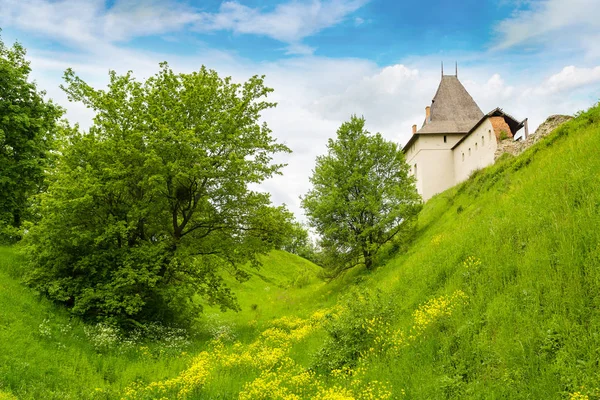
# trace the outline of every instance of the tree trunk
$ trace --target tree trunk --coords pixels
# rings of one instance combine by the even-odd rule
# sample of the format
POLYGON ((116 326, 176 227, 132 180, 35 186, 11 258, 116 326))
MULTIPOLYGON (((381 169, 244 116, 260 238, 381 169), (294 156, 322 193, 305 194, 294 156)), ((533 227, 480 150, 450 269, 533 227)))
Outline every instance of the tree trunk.
POLYGON ((13 213, 13 227, 18 228, 22 227, 21 226, 22 221, 21 218, 21 212, 19 209, 15 209, 13 213))
POLYGON ((372 270, 373 268, 373 263, 372 254, 368 251, 364 250, 366 251, 363 251, 363 254, 365 266, 367 270, 372 270))

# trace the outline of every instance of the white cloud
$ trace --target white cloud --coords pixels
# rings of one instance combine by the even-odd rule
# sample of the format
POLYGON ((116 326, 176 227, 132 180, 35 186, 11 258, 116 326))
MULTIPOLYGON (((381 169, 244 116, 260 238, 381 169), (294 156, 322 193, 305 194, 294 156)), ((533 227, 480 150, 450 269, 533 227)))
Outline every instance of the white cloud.
POLYGON ((364 5, 369 0, 313 0, 306 2, 298 2, 294 1, 278 5, 271 11, 264 12, 258 8, 252 8, 235 1, 223 2, 218 13, 203 13, 200 21, 196 24, 196 28, 201 31, 210 31, 227 30, 237 33, 263 35, 291 45, 288 52, 294 53, 296 49, 301 49, 300 53, 305 53, 308 48, 300 44, 302 40, 324 29, 340 23, 344 18, 364 5))
MULTIPOLYGON (((343 19, 363 2, 315 1, 307 4, 289 3, 289 7, 300 7, 299 15, 292 16, 291 8, 276 8, 268 12, 242 8, 238 23, 216 20, 230 16, 233 11, 221 12, 197 19, 191 9, 172 7, 167 3, 152 2, 148 10, 142 12, 127 0, 118 0, 115 6, 106 11, 104 1, 0 0, 0 24, 43 35, 61 42, 77 45, 78 50, 69 52, 28 47, 34 77, 42 89, 68 109, 68 119, 89 127, 92 115, 82 104, 69 103, 59 87, 64 69, 71 67, 85 80, 97 88, 106 85, 108 69, 114 69, 121 74, 131 69, 140 80, 154 74, 160 61, 168 60, 174 70, 184 72, 196 70, 203 64, 237 81, 242 81, 255 74, 266 74, 266 84, 276 89, 270 98, 278 103, 278 107, 262 114, 279 141, 287 144, 295 153, 276 157, 277 161, 290 164, 283 171, 284 175, 269 180, 261 187, 271 193, 275 203, 287 203, 292 211, 301 216, 299 197, 309 189, 309 178, 317 155, 325 153, 327 139, 335 136, 337 128, 354 113, 365 116, 368 130, 381 133, 387 138, 403 144, 410 138, 412 124, 421 124, 424 117, 424 107, 430 103, 439 82, 438 56, 415 57, 404 60, 402 64, 379 66, 372 61, 360 59, 336 59, 303 55, 270 62, 257 63, 223 51, 205 48, 200 52, 178 55, 132 49, 121 44, 126 38, 153 33, 171 31, 206 20, 231 31, 270 35, 291 46, 294 53, 310 53, 310 49, 303 47, 302 39, 330 24, 343 19), (280 27, 276 21, 288 15, 296 20, 288 27, 280 27), (327 7, 338 7, 332 15, 318 17, 327 7), (307 27, 299 26, 299 21, 321 19, 307 27), (257 22, 258 28, 252 29, 250 21, 257 22), (142 27, 127 22, 137 20, 142 27)), ((475 53, 456 58, 460 60, 484 60, 471 67, 461 67, 459 78, 485 113, 499 105, 519 119, 528 117, 532 130, 550 114, 575 112, 592 104, 590 97, 600 93, 600 68, 582 68, 573 60, 561 64, 559 69, 539 65, 536 77, 521 77, 509 68, 499 72, 495 59, 475 53)))
POLYGON ((593 68, 578 68, 572 65, 564 67, 560 72, 549 77, 538 89, 538 93, 542 94, 562 92, 579 88, 583 86, 600 82, 600 66, 593 68))
MULTIPOLYGON (((31 49, 33 74, 39 85, 69 111, 68 118, 89 127, 92 114, 80 104, 68 103, 65 96, 58 88, 63 70, 70 65, 87 81, 98 88, 107 83, 107 70, 112 68, 123 73, 131 69, 139 79, 156 73, 158 62, 167 59, 175 70, 185 72, 196 70, 203 64, 215 69, 222 75, 230 75, 239 82, 254 74, 266 74, 266 84, 276 89, 269 99, 278 102, 277 108, 265 111, 263 117, 279 141, 287 144, 294 152, 290 155, 279 155, 275 161, 288 164, 283 173, 262 185, 263 189, 269 191, 277 204, 286 203, 297 216, 303 215, 298 197, 311 188, 308 179, 314 166, 316 156, 325 153, 327 139, 335 137, 337 128, 354 113, 365 116, 368 130, 381 133, 388 139, 403 145, 410 137, 412 124, 420 125, 424 117, 424 107, 430 103, 439 82, 438 68, 422 69, 400 64, 380 67, 370 61, 354 59, 334 59, 315 57, 298 57, 267 63, 255 63, 216 52, 176 57, 119 48, 114 48, 111 53, 63 54, 31 49)), ((598 93, 600 89, 598 74, 600 68, 588 69, 567 67, 536 82, 523 81, 517 82, 495 73, 484 75, 479 70, 461 69, 462 82, 484 112, 499 106, 520 120, 528 116, 532 132, 549 114, 574 112, 592 105, 590 99, 570 96, 571 91, 588 84, 588 93, 598 93), (561 90, 548 90, 553 87, 561 90)))
POLYGON ((486 80, 485 80, 485 76, 475 77, 482 80, 467 79, 463 81, 463 84, 478 104, 484 113, 490 111, 498 106, 503 107, 504 104, 513 102, 514 98, 519 96, 520 94, 514 86, 508 85, 499 73, 495 73, 486 80))
POLYGON ((239 34, 250 34, 266 36, 287 44, 287 54, 311 54, 314 49, 302 43, 302 40, 324 29, 340 23, 347 16, 365 4, 369 0, 313 0, 309 2, 292 1, 277 5, 271 12, 246 6, 234 1, 227 1, 222 3, 217 13, 202 12, 172 0, 162 1, 117 0, 113 6, 107 9, 104 0, 0 0, 0 24, 6 27, 13 27, 40 35, 62 40, 73 46, 86 48, 124 42, 133 38, 161 34, 173 33, 193 24, 197 31, 208 32, 226 30, 239 34))
POLYGON ((315 48, 301 43, 293 43, 287 46, 286 53, 288 55, 310 55, 314 53, 315 48))
POLYGON ((508 85, 499 74, 493 74, 489 79, 473 80, 463 80, 464 85, 483 111, 487 112, 496 107, 500 107, 518 119, 528 118, 530 133, 534 132, 538 125, 552 114, 572 114, 580 110, 588 108, 598 100, 597 95, 600 91, 600 67, 590 69, 567 66, 557 73, 540 72, 540 77, 536 80, 515 81, 508 85))
POLYGON ((343 89, 317 99, 313 103, 312 108, 321 115, 340 121, 347 120, 352 113, 364 116, 367 121, 368 129, 374 132, 381 131, 389 139, 404 143, 410 135, 412 124, 420 124, 424 117, 424 107, 430 103, 439 80, 437 74, 433 75, 430 71, 424 73, 418 70, 399 64, 373 69, 369 73, 347 82, 347 86, 343 89))
POLYGON ((94 19, 102 9, 104 3, 98 0, 69 2, 65 0, 53 2, 42 0, 4 0, 0 5, 0 22, 5 27, 16 27, 22 30, 32 32, 39 35, 68 41, 73 44, 95 43, 97 40, 93 32, 94 19))
POLYGON ((103 29, 104 36, 108 38, 112 41, 124 41, 132 37, 144 36, 176 31, 191 23, 198 21, 201 18, 191 9, 178 3, 166 1, 154 0, 144 1, 141 5, 139 1, 131 0, 121 0, 114 5, 106 14, 104 18, 103 29))
POLYGON ((1 0, 0 5, 0 23, 6 27, 13 27, 39 35, 62 40, 73 46, 88 48, 92 46, 105 46, 110 43, 123 41, 140 36, 159 34, 177 30, 200 18, 190 9, 171 1, 163 1, 153 0, 141 3, 130 0, 120 0, 110 9, 105 9, 105 0, 61 0, 57 1, 39 0, 1 0))
POLYGON ((529 3, 530 9, 517 11, 510 17, 500 22, 496 28, 499 37, 495 49, 503 49, 521 44, 536 43, 555 48, 559 45, 571 50, 574 45, 589 51, 598 49, 597 43, 590 48, 590 42, 597 34, 600 29, 600 8, 597 0, 542 0, 529 3))

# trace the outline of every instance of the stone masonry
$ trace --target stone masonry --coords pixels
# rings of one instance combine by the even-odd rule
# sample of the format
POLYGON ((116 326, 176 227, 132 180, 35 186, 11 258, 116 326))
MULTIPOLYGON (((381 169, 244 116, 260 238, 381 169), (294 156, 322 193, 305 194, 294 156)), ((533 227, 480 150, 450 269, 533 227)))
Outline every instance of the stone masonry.
MULTIPOLYGON (((511 154, 515 156, 521 153, 554 130, 563 123, 573 118, 573 117, 566 115, 552 115, 538 127, 534 134, 530 135, 527 139, 515 141, 510 138, 505 140, 499 141, 497 150, 494 155, 494 160, 498 159, 502 154, 507 153, 511 154)), ((496 131, 496 127, 494 124, 494 128, 496 131)))

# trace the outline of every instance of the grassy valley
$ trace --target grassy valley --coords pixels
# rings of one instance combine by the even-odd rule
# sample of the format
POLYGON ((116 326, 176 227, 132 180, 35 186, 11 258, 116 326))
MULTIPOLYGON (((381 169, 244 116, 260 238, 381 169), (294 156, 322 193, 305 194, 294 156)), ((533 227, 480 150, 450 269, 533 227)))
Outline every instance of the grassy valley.
POLYGON ((250 281, 240 284, 226 278, 238 297, 242 311, 222 313, 216 308, 206 307, 190 337, 178 330, 149 331, 132 338, 121 337, 108 326, 86 326, 20 283, 21 263, 16 248, 0 248, 0 398, 44 399, 149 399, 153 398, 232 399, 596 399, 600 398, 600 137, 600 105, 566 123, 518 157, 504 156, 495 165, 475 173, 469 180, 429 200, 419 215, 418 230, 406 251, 394 253, 392 248, 375 271, 353 270, 327 284, 318 278, 319 266, 280 250, 269 253, 260 270, 249 269, 250 281))

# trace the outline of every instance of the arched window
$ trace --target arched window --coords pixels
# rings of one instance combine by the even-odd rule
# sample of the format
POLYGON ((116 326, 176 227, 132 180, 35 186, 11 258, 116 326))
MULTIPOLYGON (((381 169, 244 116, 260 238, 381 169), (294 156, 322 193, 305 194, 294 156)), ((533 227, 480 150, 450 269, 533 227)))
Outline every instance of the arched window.
POLYGON ((469 148, 468 151, 468 155, 471 156, 471 148, 469 148))
POLYGON ((475 147, 476 152, 478 148, 478 144, 476 141, 475 146, 475 147))
POLYGON ((484 137, 482 134, 481 138, 482 142, 482 146, 484 146, 484 137))
POLYGON ((463 151, 462 156, 462 160, 464 163, 465 157, 465 155, 463 151))
POLYGON ((488 137, 490 141, 491 139, 491 130, 488 130, 488 137))
POLYGON ((416 178, 417 174, 417 164, 414 164, 414 175, 416 178))

